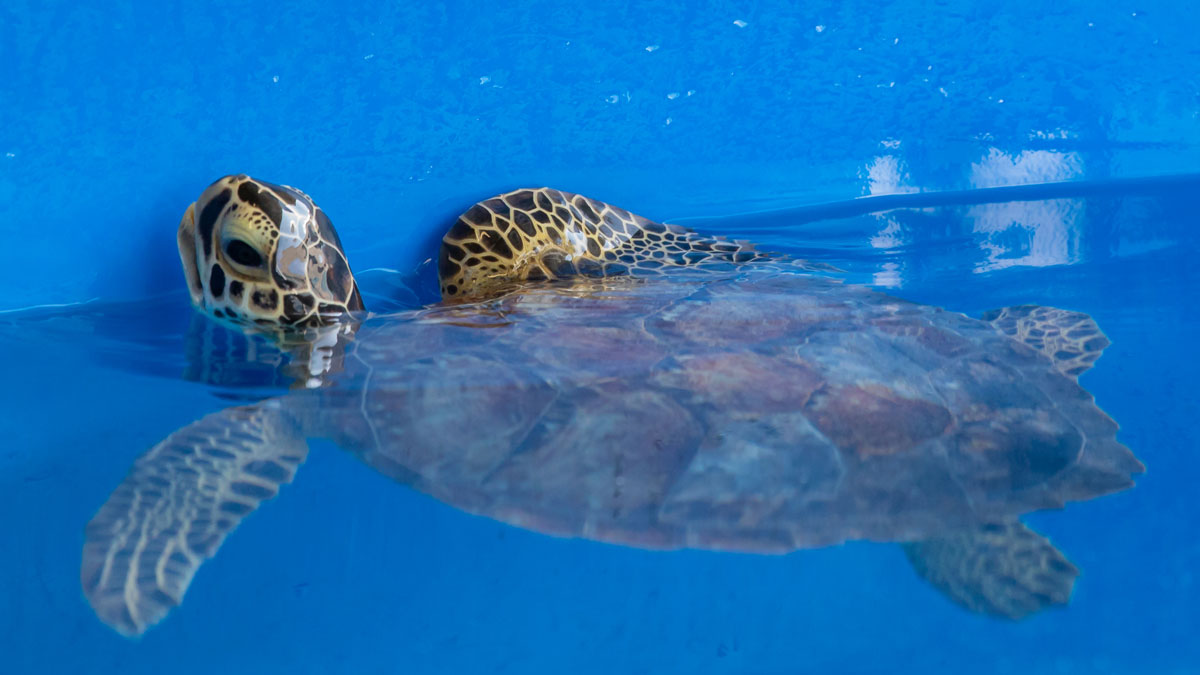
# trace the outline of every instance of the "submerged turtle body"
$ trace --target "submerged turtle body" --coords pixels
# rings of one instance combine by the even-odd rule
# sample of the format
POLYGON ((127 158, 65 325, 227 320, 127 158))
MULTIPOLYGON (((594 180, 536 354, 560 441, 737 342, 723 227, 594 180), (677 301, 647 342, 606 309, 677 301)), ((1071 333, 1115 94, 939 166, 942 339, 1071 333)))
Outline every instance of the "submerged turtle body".
POLYGON ((753 551, 785 551, 860 539, 910 542, 1125 488, 1139 463, 1114 439, 1118 427, 1092 403, 1092 398, 1042 352, 1013 340, 989 323, 858 288, 784 272, 751 270, 724 278, 651 283, 626 280, 529 289, 490 303, 427 311, 362 327, 343 375, 293 406, 377 469, 465 510, 541 531, 641 546, 753 551))
MULTIPOLYGON (((179 603, 193 573, 243 517, 290 480, 307 455, 306 438, 328 438, 384 474, 466 511, 542 532, 652 548, 688 548, 777 553, 859 539, 902 543, 917 572, 952 599, 974 610, 1014 618, 1068 600, 1077 570, 1046 539, 1019 524, 1019 515, 1128 488, 1142 465, 1116 438, 1117 427, 1075 381, 1108 343, 1086 314, 1035 306, 1005 308, 981 321, 811 274, 813 266, 761 253, 750 246, 651 223, 615 208, 566 193, 538 218, 539 201, 553 190, 515 192, 477 205, 452 228, 443 245, 442 289, 460 301, 320 331, 309 356, 310 387, 253 405, 222 410, 174 433, 142 457, 88 526, 82 570, 83 587, 100 618, 124 633, 138 634, 179 603)), ((326 219, 311 228, 312 242, 296 227, 288 250, 262 248, 245 284, 281 282, 277 291, 314 310, 295 323, 314 326, 362 304, 341 252, 297 265, 296 250, 319 251, 336 237, 326 219), (307 287, 277 269, 310 270, 307 287)), ((246 272, 226 260, 225 210, 207 210, 213 195, 237 194, 246 177, 235 177, 190 209, 180 229, 181 252, 197 304, 222 301, 204 279, 246 272)), ((284 310, 241 305, 222 305, 224 315, 263 325, 284 310)), ((318 212, 299 191, 262 184, 296 200, 298 211, 318 212)))

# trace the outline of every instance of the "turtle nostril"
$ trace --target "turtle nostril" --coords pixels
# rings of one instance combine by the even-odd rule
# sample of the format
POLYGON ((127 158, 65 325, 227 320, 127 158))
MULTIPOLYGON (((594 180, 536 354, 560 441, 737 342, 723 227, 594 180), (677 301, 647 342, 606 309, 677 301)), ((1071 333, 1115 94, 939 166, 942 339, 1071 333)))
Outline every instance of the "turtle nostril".
POLYGON ((262 264, 263 259, 259 252, 242 240, 235 239, 227 243, 225 249, 226 253, 230 259, 239 264, 249 267, 257 267, 262 264))

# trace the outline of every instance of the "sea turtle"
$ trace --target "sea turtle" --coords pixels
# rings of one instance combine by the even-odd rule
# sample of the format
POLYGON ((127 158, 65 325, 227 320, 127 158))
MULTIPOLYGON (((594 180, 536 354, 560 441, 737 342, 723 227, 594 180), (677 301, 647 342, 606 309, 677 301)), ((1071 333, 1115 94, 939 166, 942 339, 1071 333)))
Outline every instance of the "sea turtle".
POLYGON ((294 189, 232 175, 213 184, 183 215, 178 245, 193 301, 223 319, 313 340, 307 382, 282 396, 219 411, 176 431, 142 456, 86 528, 81 574, 85 594, 101 620, 126 635, 138 635, 180 603, 193 574, 243 518, 293 477, 308 452, 307 438, 327 438, 389 477, 463 510, 541 532, 642 547, 779 553, 860 539, 901 543, 918 573, 952 599, 973 610, 1014 619, 1068 600, 1078 571, 1050 542, 1018 521, 1020 514, 1123 490, 1144 467, 1116 438, 1117 426, 1075 381, 1109 343, 1089 317, 1076 312, 1028 305, 1001 309, 975 319, 840 282, 810 265, 730 241, 650 221, 594 200, 550 189, 520 190, 479 203, 461 216, 442 241, 439 270, 444 303, 369 319, 336 232, 312 199, 294 189))

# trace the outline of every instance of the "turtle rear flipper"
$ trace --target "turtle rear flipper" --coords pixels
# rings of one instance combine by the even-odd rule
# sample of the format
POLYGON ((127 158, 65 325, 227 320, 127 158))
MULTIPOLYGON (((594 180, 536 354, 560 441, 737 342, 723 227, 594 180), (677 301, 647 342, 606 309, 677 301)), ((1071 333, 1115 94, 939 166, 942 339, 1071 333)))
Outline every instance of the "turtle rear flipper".
POLYGON ((1084 313, 1037 305, 1021 305, 988 311, 981 317, 1009 336, 1050 356, 1060 371, 1071 377, 1076 377, 1090 368, 1110 343, 1090 316, 1084 313))
POLYGON ((903 548, 917 573, 957 603, 973 611, 1014 619, 1019 619, 1052 605, 1065 605, 1069 600, 1078 569, 1045 538, 1017 521, 1005 524, 984 526, 933 539, 904 544, 903 548))
POLYGON ((231 408, 210 415, 173 433, 135 461, 127 476, 86 527, 81 569, 82 588, 97 615, 117 631, 129 636, 138 635, 165 616, 170 609, 179 604, 199 564, 214 555, 228 533, 264 500, 273 497, 281 484, 289 482, 307 454, 307 446, 296 422, 279 409, 278 401, 268 401, 260 405, 231 408))

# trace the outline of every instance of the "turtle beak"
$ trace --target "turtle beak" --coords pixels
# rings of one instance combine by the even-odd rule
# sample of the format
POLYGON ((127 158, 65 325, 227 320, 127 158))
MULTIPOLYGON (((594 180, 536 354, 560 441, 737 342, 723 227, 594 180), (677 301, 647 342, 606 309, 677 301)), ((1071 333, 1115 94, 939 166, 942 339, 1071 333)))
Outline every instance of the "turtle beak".
POLYGON ((185 275, 192 302, 198 305, 202 303, 203 293, 196 255, 195 222, 195 214, 196 206, 193 201, 186 210, 181 220, 177 234, 177 244, 181 262, 185 275))

